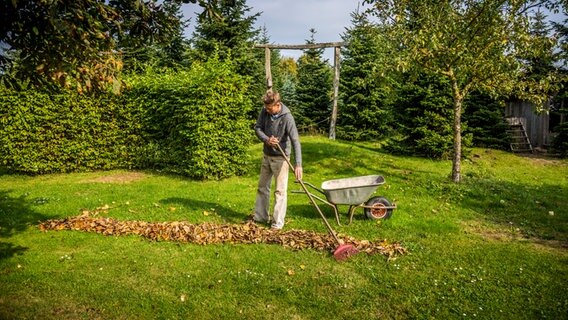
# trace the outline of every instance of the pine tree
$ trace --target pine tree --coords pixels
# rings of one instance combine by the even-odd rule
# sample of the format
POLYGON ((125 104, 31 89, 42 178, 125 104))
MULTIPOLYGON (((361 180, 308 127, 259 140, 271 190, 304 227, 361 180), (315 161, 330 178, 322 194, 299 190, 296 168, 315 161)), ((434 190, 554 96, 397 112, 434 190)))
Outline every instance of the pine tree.
POLYGON ((298 81, 297 74, 297 62, 292 58, 290 57, 280 58, 279 69, 280 74, 281 72, 282 83, 279 89, 283 103, 290 108, 295 116, 299 113, 298 109, 297 90, 296 90, 298 81))
POLYGON ((171 35, 171 40, 165 43, 165 44, 160 51, 160 55, 159 66, 175 68, 184 64, 186 58, 185 55, 186 50, 189 46, 188 41, 184 36, 184 29, 189 25, 189 20, 184 20, 181 10, 181 5, 179 2, 171 1, 167 1, 163 4, 165 12, 169 13, 169 15, 178 19, 179 23, 173 31, 171 35))
MULTIPOLYGON (((450 106, 452 105, 451 88, 448 81, 442 77, 424 72, 417 72, 416 74, 406 73, 397 92, 397 98, 393 106, 394 118, 397 128, 397 134, 385 149, 398 153, 419 155, 432 158, 450 158, 452 151, 452 114, 450 106)), ((470 145, 471 134, 463 136, 463 146, 470 145)), ((465 129, 465 124, 461 126, 465 129)))
MULTIPOLYGON (((272 87, 277 90, 281 87, 285 76, 282 72, 281 67, 281 61, 280 50, 276 49, 270 49, 271 77, 272 75, 272 87)), ((259 44, 268 44, 271 42, 268 34, 268 30, 264 27, 262 27, 259 37, 256 38, 255 42, 259 44)), ((265 50, 257 48, 254 52, 255 54, 256 60, 261 61, 265 64, 265 50)), ((265 77, 261 78, 265 80, 265 77)), ((267 85, 266 83, 263 84, 267 85)))
POLYGON ((492 97, 487 94, 475 91, 464 102, 464 108, 463 121, 468 124, 466 132, 472 134, 472 141, 475 146, 482 147, 500 149, 505 150, 509 148, 510 138, 506 131, 510 128, 504 117, 504 108, 503 101, 492 97))
MULTIPOLYGON (((328 130, 331 111, 332 75, 331 68, 327 60, 322 60, 323 48, 318 49, 305 49, 298 62, 298 83, 296 89, 298 104, 298 108, 297 122, 302 129, 311 131, 324 132, 328 130)), ((311 34, 310 39, 306 41, 309 44, 315 44, 315 29, 310 29, 311 34)))
POLYGON ((210 7, 204 8, 216 14, 203 14, 199 15, 191 41, 194 50, 192 50, 193 60, 205 61, 216 54, 221 60, 228 59, 233 61, 236 72, 250 79, 250 98, 256 105, 265 89, 264 78, 264 59, 259 57, 259 49, 253 48, 254 43, 260 36, 260 30, 254 28, 254 24, 260 13, 249 15, 251 8, 246 5, 246 0, 236 0, 232 1, 219 1, 211 2, 210 7))
MULTIPOLYGON (((553 23, 554 28, 559 38, 558 58, 557 62, 561 70, 566 75, 568 72, 568 17, 560 23, 553 23)), ((557 153, 562 157, 568 157, 568 121, 564 120, 565 121, 552 128, 556 135, 551 142, 551 151, 557 153)), ((562 83, 562 87, 556 95, 554 103, 555 111, 561 119, 568 119, 568 82, 565 78, 562 83)), ((564 16, 568 16, 568 3, 563 6, 564 16)))
POLYGON ((252 75, 252 68, 249 62, 254 55, 252 47, 254 40, 259 34, 259 30, 254 28, 254 23, 260 14, 258 13, 248 16, 247 13, 252 9, 247 6, 245 0, 235 0, 234 4, 227 1, 214 2, 215 9, 220 16, 219 18, 212 17, 204 15, 199 15, 195 29, 191 42, 195 50, 195 55, 194 59, 204 61, 213 55, 217 55, 221 59, 229 58, 239 66, 242 73, 252 75))
POLYGON ((342 56, 340 84, 340 96, 341 102, 338 117, 338 137, 345 139, 374 139, 388 135, 391 130, 392 122, 391 100, 393 96, 389 92, 386 76, 383 65, 388 55, 386 46, 380 35, 380 30, 376 25, 372 24, 364 13, 351 13, 352 21, 352 27, 348 28, 342 38, 348 45, 342 49, 342 56))
POLYGON ((117 31, 117 49, 121 52, 125 71, 137 72, 151 66, 172 67, 181 65, 183 58, 183 53, 187 46, 187 42, 184 38, 183 32, 188 23, 183 17, 180 3, 175 1, 164 1, 161 5, 149 1, 148 5, 151 10, 141 8, 136 2, 120 0, 110 0, 110 4, 115 6, 122 14, 124 18, 121 27, 122 31, 117 31), (164 28, 158 25, 152 20, 159 20, 164 22, 164 28))

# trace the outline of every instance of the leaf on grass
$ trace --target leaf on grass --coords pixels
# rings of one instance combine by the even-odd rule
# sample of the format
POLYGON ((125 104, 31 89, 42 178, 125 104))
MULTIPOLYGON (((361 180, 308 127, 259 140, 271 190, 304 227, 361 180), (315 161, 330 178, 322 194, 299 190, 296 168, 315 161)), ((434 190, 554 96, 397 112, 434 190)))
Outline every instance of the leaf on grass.
MULTIPOLYGON (((309 249, 332 252, 336 249, 337 243, 331 235, 304 230, 297 230, 275 231, 250 222, 243 224, 217 224, 211 223, 193 224, 183 221, 179 221, 156 223, 141 221, 122 221, 107 217, 100 217, 97 210, 85 213, 84 209, 81 215, 64 219, 43 221, 38 228, 43 231, 56 230, 78 230, 116 236, 127 235, 138 235, 154 241, 168 241, 187 242, 204 245, 226 243, 254 244, 258 243, 277 244, 295 250, 302 250, 309 249)), ((353 244, 359 251, 369 254, 382 254, 393 260, 398 255, 406 254, 408 250, 397 243, 390 243, 385 240, 374 242, 366 240, 360 240, 344 235, 338 235, 340 242, 353 244)), ((305 266, 300 264, 300 269, 304 270, 305 266)), ((208 210, 203 212, 208 214, 208 210)))

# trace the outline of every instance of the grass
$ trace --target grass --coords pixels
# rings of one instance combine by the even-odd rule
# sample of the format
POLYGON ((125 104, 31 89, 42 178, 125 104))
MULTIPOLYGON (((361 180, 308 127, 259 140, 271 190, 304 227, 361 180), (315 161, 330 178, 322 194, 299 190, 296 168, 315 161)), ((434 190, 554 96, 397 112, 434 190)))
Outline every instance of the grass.
MULTIPOLYGON (((261 145, 252 146, 251 153, 255 158, 248 176, 210 182, 192 181, 185 178, 152 172, 118 171, 51 175, 32 177, 3 174, 0 178, 0 319, 357 319, 458 318, 500 319, 568 319, 568 162, 564 160, 520 156, 496 150, 476 149, 462 164, 463 183, 457 185, 449 182, 451 162, 387 155, 376 144, 335 142, 319 137, 303 137, 305 180, 316 185, 329 179, 381 173, 387 182, 376 191, 398 204, 391 219, 375 221, 365 219, 361 209, 357 209, 352 225, 336 226, 329 207, 321 206, 336 230, 360 239, 400 241, 411 253, 389 261, 383 256, 359 254, 338 264, 329 253, 309 250, 294 251, 275 245, 201 245, 167 242, 152 242, 136 236, 115 237, 76 231, 40 231, 37 226, 40 221, 79 215, 82 208, 110 207, 106 216, 124 220, 241 223, 253 210, 261 145)), ((326 230, 317 213, 304 195, 290 194, 286 229, 326 230)), ((346 207, 340 206, 343 222, 347 222, 346 207)), ((290 189, 300 189, 290 181, 290 189)))

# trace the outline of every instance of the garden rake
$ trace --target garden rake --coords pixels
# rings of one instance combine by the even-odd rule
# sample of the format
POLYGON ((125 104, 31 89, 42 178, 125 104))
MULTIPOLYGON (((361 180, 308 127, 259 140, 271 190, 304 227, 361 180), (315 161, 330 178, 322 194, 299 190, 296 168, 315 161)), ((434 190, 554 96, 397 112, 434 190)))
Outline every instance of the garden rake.
MULTIPOLYGON (((324 222, 330 235, 331 235, 338 245, 333 252, 334 258, 338 261, 345 260, 350 256, 358 253, 359 251, 354 245, 350 244, 346 244, 338 238, 335 232, 330 225, 325 216, 322 212, 314 199, 302 180, 303 179, 298 179, 298 181, 310 200, 313 205, 316 209, 324 222)), ((294 167, 285 153, 282 149, 279 143, 276 145, 278 149, 286 161, 292 171, 294 171, 294 167)))

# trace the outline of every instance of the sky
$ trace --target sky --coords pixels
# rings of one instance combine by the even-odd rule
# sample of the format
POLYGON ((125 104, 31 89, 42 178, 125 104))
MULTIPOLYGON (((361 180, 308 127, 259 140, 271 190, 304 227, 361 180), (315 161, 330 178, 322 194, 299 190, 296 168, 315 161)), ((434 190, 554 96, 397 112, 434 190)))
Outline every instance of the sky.
MULTIPOLYGON (((247 15, 249 16, 260 12, 261 14, 256 21, 256 28, 266 27, 271 43, 292 45, 299 44, 305 44, 310 37, 310 28, 316 29, 315 42, 337 42, 342 41, 341 35, 345 33, 347 27, 351 27, 351 13, 361 10, 367 9, 369 5, 362 6, 362 0, 247 0, 246 5, 251 8, 247 15)), ((190 26, 186 31, 187 39, 192 35, 195 18, 195 12, 201 12, 201 8, 196 4, 186 4, 181 7, 185 18, 191 18, 190 26)), ((280 50, 282 56, 297 58, 302 54, 302 50, 280 50)), ((322 57, 333 64, 333 48, 326 48, 322 57)), ((548 16, 555 21, 561 21, 566 17, 560 14, 556 16, 548 16)))
MULTIPOLYGON (((342 41, 341 36, 351 24, 351 18, 350 14, 356 11, 358 7, 363 8, 360 0, 247 0, 247 6, 251 8, 248 15, 262 12, 256 21, 256 28, 266 27, 271 43, 276 44, 305 44, 310 37, 310 28, 316 29, 315 42, 337 42, 342 41)), ((195 12, 200 12, 201 7, 195 4, 185 4, 182 8, 185 18, 192 18, 191 25, 195 23, 195 12)), ((280 50, 282 56, 297 58, 302 54, 302 50, 280 50)), ((333 48, 326 48, 322 57, 333 63, 333 48)), ((188 38, 191 34, 194 28, 190 27, 186 32, 188 38)))

